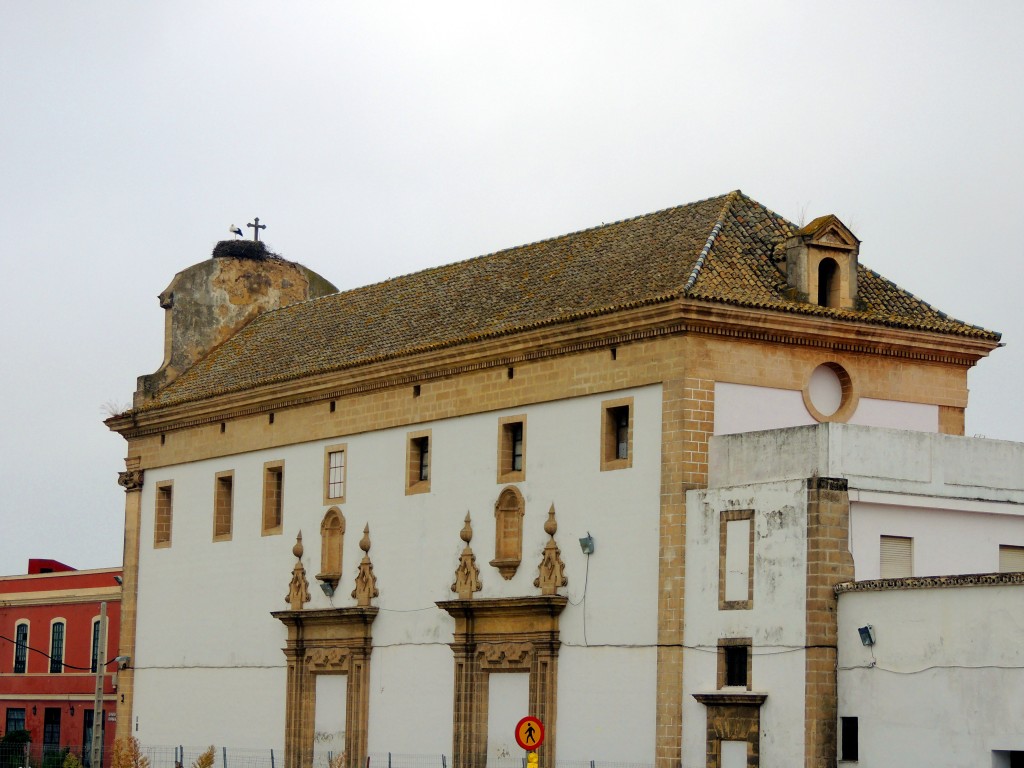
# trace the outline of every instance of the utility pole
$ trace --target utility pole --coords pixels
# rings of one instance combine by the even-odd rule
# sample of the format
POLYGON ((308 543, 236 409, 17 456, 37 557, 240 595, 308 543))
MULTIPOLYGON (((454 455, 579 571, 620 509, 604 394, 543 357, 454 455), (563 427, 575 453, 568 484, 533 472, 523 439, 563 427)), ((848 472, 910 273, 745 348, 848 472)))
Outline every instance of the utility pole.
POLYGON ((104 600, 100 605, 100 624, 97 653, 97 663, 96 667, 94 701, 91 752, 91 768, 101 768, 104 718, 103 703, 103 694, 107 647, 107 604, 104 600))

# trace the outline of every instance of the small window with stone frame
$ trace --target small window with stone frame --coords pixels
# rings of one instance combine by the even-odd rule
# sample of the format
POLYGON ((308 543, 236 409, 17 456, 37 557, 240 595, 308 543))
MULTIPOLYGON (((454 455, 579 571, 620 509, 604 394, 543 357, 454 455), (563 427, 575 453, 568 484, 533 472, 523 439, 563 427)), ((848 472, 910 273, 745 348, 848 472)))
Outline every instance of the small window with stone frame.
POLYGON ((214 513, 214 522, 213 541, 229 541, 232 537, 233 519, 233 471, 226 471, 215 474, 214 513))
POLYGON ((632 466, 633 456, 633 397, 602 402, 601 471, 627 468, 632 466))
POLYGON ((522 415, 503 417, 499 419, 498 464, 497 483, 521 482, 525 480, 525 459, 526 417, 522 415))
POLYGON ((283 532, 283 495, 284 461, 273 461, 264 464, 263 502, 261 535, 277 535, 283 532))
POLYGON ((718 655, 718 688, 739 687, 749 690, 751 686, 752 638, 723 638, 719 640, 718 655))
POLYGON ((345 502, 348 458, 347 444, 337 444, 325 447, 324 460, 324 496, 323 501, 326 506, 345 502))
POLYGON ((406 495, 429 492, 431 475, 431 432, 428 430, 409 433, 407 441, 406 495))
POLYGON ((171 545, 173 516, 173 484, 169 481, 156 484, 156 492, 154 523, 154 548, 168 547, 171 545))

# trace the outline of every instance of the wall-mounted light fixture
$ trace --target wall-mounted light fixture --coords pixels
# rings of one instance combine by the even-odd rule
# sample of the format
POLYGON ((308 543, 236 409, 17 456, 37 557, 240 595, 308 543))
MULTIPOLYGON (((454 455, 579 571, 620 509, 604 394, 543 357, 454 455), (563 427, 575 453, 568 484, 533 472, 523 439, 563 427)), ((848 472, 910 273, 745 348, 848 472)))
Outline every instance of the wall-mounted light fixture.
POLYGON ((119 669, 126 669, 132 657, 125 655, 115 657, 115 662, 117 662, 119 669))
POLYGON ((323 592, 328 598, 332 598, 335 590, 333 585, 331 581, 325 579, 323 580, 319 580, 320 587, 323 592))
POLYGON ((123 580, 121 576, 114 575, 116 576, 113 577, 115 582, 120 586, 123 585, 123 580))
POLYGON ((588 530, 587 536, 579 539, 579 543, 583 554, 588 556, 593 554, 595 551, 595 543, 593 537, 588 530))
POLYGON ((73 704, 69 704, 69 712, 70 716, 74 716, 75 712, 75 708, 73 704))
POLYGON ((35 705, 33 705, 32 709, 32 713, 34 717, 37 713, 37 709, 35 705))
POLYGON ((869 624, 857 629, 860 636, 861 641, 864 646, 870 647, 874 645, 876 641, 874 630, 872 625, 869 624))

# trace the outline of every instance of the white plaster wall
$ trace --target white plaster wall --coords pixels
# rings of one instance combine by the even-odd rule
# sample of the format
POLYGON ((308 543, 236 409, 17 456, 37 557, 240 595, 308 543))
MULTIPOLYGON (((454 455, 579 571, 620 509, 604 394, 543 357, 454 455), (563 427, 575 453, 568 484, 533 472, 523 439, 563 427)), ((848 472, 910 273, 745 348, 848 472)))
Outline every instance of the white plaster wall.
POLYGON ((853 500, 851 504, 850 547, 854 559, 856 580, 880 579, 880 535, 913 537, 913 576, 925 576, 994 572, 998 570, 998 550, 1000 545, 1024 546, 1024 505, 1002 504, 975 504, 976 510, 943 508, 944 499, 931 497, 900 498, 889 495, 876 495, 873 503, 853 500))
POLYGON ((721 382, 715 382, 714 421, 714 435, 721 435, 783 428, 817 423, 807 410, 800 391, 721 382))
POLYGON ((803 685, 793 683, 804 679, 806 564, 806 487, 803 481, 789 481, 752 487, 721 488, 709 491, 692 491, 687 494, 686 563, 684 643, 683 765, 702 765, 706 751, 706 707, 692 698, 692 694, 717 690, 717 645, 721 637, 752 637, 752 690, 769 694, 761 710, 761 760, 763 765, 795 765, 803 763, 803 685), (747 610, 718 610, 720 512, 730 509, 754 510, 754 570, 753 609, 747 610))
MULTIPOLYGON (((459 535, 467 509, 473 517, 473 546, 484 586, 478 597, 538 594, 533 582, 547 537, 543 529, 549 506, 554 503, 571 604, 561 616, 561 638, 578 660, 560 668, 559 692, 588 689, 594 677, 588 658, 608 666, 601 675, 619 681, 619 695, 636 700, 628 712, 617 711, 600 696, 581 698, 575 715, 591 726, 634 734, 634 744, 654 744, 653 647, 656 641, 661 422, 661 387, 652 386, 358 435, 336 435, 326 440, 147 471, 142 503, 136 690, 139 738, 147 744, 209 743, 281 748, 283 736, 285 628, 268 613, 283 609, 294 559, 290 551, 299 528, 304 532, 304 563, 311 586, 310 609, 331 607, 313 579, 320 566, 319 524, 327 509, 322 500, 324 446, 340 442, 348 444, 343 577, 333 605, 349 606, 363 526, 369 522, 380 612, 373 626, 375 648, 371 663, 370 750, 415 753, 451 752, 452 663, 449 647, 455 622, 433 603, 454 598, 450 589, 462 544, 459 535), (518 485, 525 498, 523 564, 509 582, 487 563, 494 555, 494 503, 503 486, 496 482, 498 418, 526 414, 526 480, 518 485), (626 396, 634 397, 633 467, 623 470, 599 471, 601 400, 626 396), (263 463, 285 460, 283 536, 260 536, 263 463), (431 429, 431 493, 405 496, 406 441, 410 429, 431 429), (214 474, 234 469, 234 525, 232 541, 212 543, 214 474), (153 549, 154 485, 163 480, 174 480, 172 547, 153 549), (197 715, 190 686, 199 676, 212 691, 228 691, 246 706, 224 706, 197 715), (588 567, 576 540, 590 531, 597 545, 588 567), (590 644, 621 646, 624 653, 603 656, 590 644), (586 638, 582 619, 586 585, 586 638)), ((573 716, 560 706, 560 749, 570 755, 576 747, 561 729, 573 716)), ((633 758, 651 760, 652 750, 633 758)))
POLYGON ((847 422, 856 425, 933 433, 938 433, 939 408, 935 405, 884 400, 869 398, 859 398, 855 412, 847 422))
MULTIPOLYGON (((721 382, 715 382, 715 406, 714 435, 723 435, 817 424, 806 408, 801 391, 721 382)), ((860 398, 855 411, 849 420, 849 424, 938 433, 938 405, 860 398)))
POLYGON ((1024 711, 1021 707, 1024 673, 1024 585, 995 586, 846 593, 839 597, 839 716, 856 716, 859 720, 859 763, 860 768, 886 768, 897 765, 917 765, 937 768, 992 765, 992 750, 1024 750, 1024 711), (872 623, 877 638, 873 653, 859 642, 857 627, 872 623))
POLYGON ((285 668, 237 668, 214 669, 197 665, 188 667, 154 668, 150 666, 137 670, 134 712, 138 729, 131 733, 146 745, 175 745, 196 746, 214 744, 218 747, 272 749, 283 758, 283 727, 285 708, 284 696, 276 692, 285 690, 285 668))
POLYGON ((558 760, 653 763, 655 736, 656 649, 648 645, 642 648, 614 647, 583 648, 578 646, 562 647, 559 660, 558 743, 558 760))
POLYGON ((709 443, 709 485, 714 487, 819 476, 848 478, 850 489, 1024 504, 1024 444, 913 431, 886 429, 845 424, 828 423, 817 425, 712 437, 709 443))

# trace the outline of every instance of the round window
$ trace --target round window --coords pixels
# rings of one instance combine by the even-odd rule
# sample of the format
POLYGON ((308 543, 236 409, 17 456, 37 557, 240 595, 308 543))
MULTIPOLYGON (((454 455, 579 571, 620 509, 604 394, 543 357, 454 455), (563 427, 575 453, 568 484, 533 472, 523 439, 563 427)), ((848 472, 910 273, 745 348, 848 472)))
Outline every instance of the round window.
POLYGON ((829 362, 817 366, 812 372, 803 391, 804 401, 810 414, 818 421, 846 421, 852 414, 857 405, 850 377, 844 368, 836 363, 829 362))

